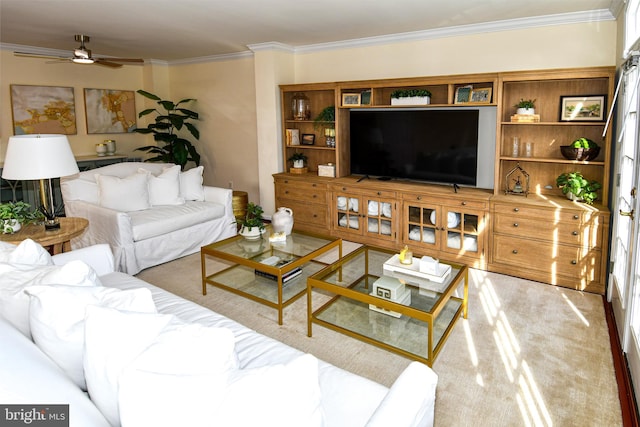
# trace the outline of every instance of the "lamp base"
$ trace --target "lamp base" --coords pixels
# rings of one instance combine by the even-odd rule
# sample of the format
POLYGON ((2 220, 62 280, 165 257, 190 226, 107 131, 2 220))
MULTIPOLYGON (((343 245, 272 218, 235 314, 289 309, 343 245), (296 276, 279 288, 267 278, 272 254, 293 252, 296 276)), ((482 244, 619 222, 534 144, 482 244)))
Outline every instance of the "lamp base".
POLYGON ((45 231, 51 231, 60 229, 60 224, 58 218, 55 218, 51 219, 45 219, 44 222, 45 231))

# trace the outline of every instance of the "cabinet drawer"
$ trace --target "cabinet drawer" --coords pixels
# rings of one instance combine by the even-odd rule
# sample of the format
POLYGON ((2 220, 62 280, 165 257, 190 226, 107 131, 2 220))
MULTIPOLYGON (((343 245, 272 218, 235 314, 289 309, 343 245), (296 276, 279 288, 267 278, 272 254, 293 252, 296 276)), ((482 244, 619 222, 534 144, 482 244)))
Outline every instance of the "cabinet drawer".
POLYGON ((578 222, 589 221, 594 214, 590 212, 584 212, 575 210, 557 209, 542 209, 531 206, 515 204, 504 205, 502 204, 494 204, 494 214, 506 214, 514 218, 521 217, 535 218, 554 223, 561 222, 571 222, 576 223, 578 222))
POLYGON ((600 279, 601 254, 599 250, 556 244, 549 242, 533 242, 514 237, 498 235, 493 235, 493 262, 522 267, 523 274, 526 278, 526 271, 530 269, 548 273, 552 281, 555 274, 572 277, 581 280, 594 281, 600 279))
POLYGON ((294 227, 297 222, 311 224, 325 228, 327 228, 328 220, 328 216, 325 205, 320 204, 318 205, 306 203, 299 203, 301 202, 285 199, 278 199, 278 204, 292 209, 294 218, 294 227))
POLYGON ((345 185, 334 185, 330 187, 333 192, 347 193, 344 195, 363 195, 370 198, 396 198, 396 192, 392 191, 377 190, 366 188, 361 188, 353 186, 345 185))
POLYGON ((327 200, 326 193, 327 195, 326 187, 312 183, 297 183, 296 181, 295 185, 286 183, 278 183, 276 186, 276 198, 280 199, 281 198, 294 199, 298 201, 303 201, 313 203, 326 204, 327 200))
POLYGON ((437 198, 430 196, 426 196, 422 194, 407 193, 403 195, 403 200, 413 202, 424 204, 433 204, 442 205, 452 208, 486 210, 488 207, 488 201, 459 198, 448 198, 450 199, 437 198))
POLYGON ((554 224, 542 220, 520 217, 512 215, 499 214, 494 217, 493 229, 494 233, 511 235, 516 236, 523 240, 529 238, 576 245, 584 245, 589 248, 597 248, 601 246, 600 232, 596 221, 592 224, 584 224, 564 222, 554 224))

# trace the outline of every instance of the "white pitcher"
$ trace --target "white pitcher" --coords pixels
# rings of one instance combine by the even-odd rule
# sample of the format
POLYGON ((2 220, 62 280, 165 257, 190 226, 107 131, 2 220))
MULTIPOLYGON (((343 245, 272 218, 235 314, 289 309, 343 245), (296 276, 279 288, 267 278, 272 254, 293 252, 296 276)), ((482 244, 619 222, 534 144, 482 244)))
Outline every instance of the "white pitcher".
POLYGON ((293 217, 293 213, 291 209, 286 207, 279 207, 276 212, 272 215, 272 227, 275 232, 283 232, 287 235, 290 235, 293 228, 294 221, 293 217))

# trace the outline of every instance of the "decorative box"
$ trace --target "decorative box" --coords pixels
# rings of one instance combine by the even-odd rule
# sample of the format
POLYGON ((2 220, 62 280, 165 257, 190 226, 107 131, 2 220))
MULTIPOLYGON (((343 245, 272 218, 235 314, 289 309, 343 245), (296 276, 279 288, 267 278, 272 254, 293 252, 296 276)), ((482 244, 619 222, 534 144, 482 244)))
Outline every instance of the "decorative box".
MULTIPOLYGON (((369 304, 369 309, 375 311, 397 318, 401 318, 401 313, 379 307, 373 304, 369 304)), ((411 293, 410 289, 405 288, 401 296, 401 300, 393 301, 403 305, 410 305, 411 301, 411 293)), ((370 295, 374 296, 378 296, 373 291, 370 295)))
POLYGON ((412 265, 404 265, 400 263, 398 253, 383 264, 383 274, 387 276, 396 278, 405 282, 421 288, 436 292, 441 292, 451 283, 446 280, 450 275, 452 270, 451 265, 440 263, 438 265, 438 270, 436 274, 432 274, 420 272, 420 260, 414 257, 412 265))
POLYGON ((318 164, 318 175, 320 176, 331 177, 335 177, 335 165, 331 163, 329 163, 325 165, 320 164, 319 166, 318 164))
POLYGON ((437 259, 427 256, 423 256, 420 260, 419 267, 419 271, 423 273, 434 274, 438 274, 439 268, 439 262, 437 259))
POLYGON ((391 277, 382 276, 373 283, 373 290, 372 295, 389 300, 396 302, 399 302, 401 298, 404 298, 405 286, 399 279, 391 277))

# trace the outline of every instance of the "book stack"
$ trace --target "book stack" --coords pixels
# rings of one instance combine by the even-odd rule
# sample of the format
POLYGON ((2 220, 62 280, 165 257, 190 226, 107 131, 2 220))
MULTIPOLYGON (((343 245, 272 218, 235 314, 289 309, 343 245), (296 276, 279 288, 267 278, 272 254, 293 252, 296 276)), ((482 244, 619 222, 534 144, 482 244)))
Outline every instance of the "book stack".
MULTIPOLYGON (((292 259, 281 259, 276 256, 272 256, 261 261, 262 264, 268 265, 280 268, 294 261, 292 259)), ((299 267, 297 267, 292 270, 287 272, 282 275, 282 283, 284 284, 295 278, 301 274, 303 270, 299 267)), ((279 276, 272 274, 259 270, 255 270, 255 275, 261 277, 269 279, 277 282, 279 276)))

